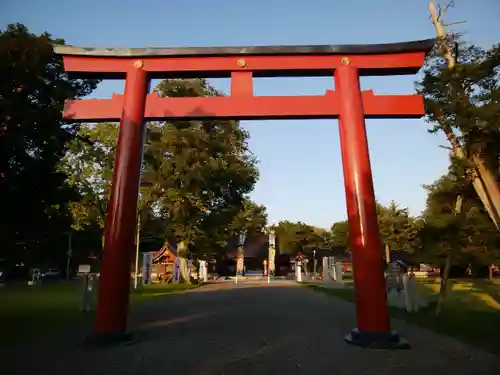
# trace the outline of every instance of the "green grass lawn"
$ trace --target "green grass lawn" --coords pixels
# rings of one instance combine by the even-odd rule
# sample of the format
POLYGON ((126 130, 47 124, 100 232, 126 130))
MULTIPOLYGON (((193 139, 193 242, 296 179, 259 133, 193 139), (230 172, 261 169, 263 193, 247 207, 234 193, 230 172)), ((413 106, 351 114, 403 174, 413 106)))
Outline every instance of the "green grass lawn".
MULTIPOLYGON (((497 354, 500 354, 500 311, 500 284, 483 280, 463 281, 452 281, 450 291, 439 319, 435 319, 435 302, 439 288, 439 284, 432 282, 426 282, 422 281, 418 283, 418 291, 432 301, 428 307, 417 312, 409 313, 402 309, 394 307, 390 307, 391 316, 403 319, 409 322, 456 338, 460 340, 485 349, 497 354)), ((355 302, 354 289, 349 288, 343 289, 327 289, 309 285, 308 288, 350 301, 355 302)))
MULTIPOLYGON (((26 285, 10 285, 0 288, 0 345, 20 342, 56 331, 61 331, 69 326, 88 322, 94 314, 81 312, 83 288, 82 284, 78 282, 66 283, 30 286, 26 285)), ((190 284, 152 284, 132 291, 130 301, 132 305, 177 292, 198 287, 198 285, 190 284)))

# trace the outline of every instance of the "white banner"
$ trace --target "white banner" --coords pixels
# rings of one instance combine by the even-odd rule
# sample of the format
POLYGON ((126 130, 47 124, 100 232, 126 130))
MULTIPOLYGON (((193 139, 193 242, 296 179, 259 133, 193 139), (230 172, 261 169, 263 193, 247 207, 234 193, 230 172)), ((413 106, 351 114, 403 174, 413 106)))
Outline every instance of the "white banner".
POLYGON ((274 246, 270 246, 268 250, 268 266, 269 274, 272 275, 275 273, 275 257, 276 251, 274 246))
POLYGON ((237 251, 237 255, 236 270, 238 274, 242 274, 244 270, 244 249, 242 245, 241 247, 239 247, 237 251))
POLYGON ((193 260, 191 259, 189 259, 187 263, 188 273, 188 280, 186 281, 190 282, 191 281, 192 269, 193 260))
POLYGON ((153 254, 148 252, 143 253, 142 270, 142 276, 143 284, 151 284, 152 280, 151 274, 152 272, 152 266, 153 254))
POLYGON ((324 257, 323 256, 322 261, 323 280, 324 281, 328 281, 330 277, 329 272, 329 264, 328 257, 324 257))
POLYGON ((200 260, 199 263, 199 276, 202 282, 207 282, 208 280, 208 274, 207 265, 207 261, 203 260, 200 260))
POLYGON ((173 282, 175 283, 179 283, 180 279, 180 258, 177 256, 175 259, 174 263, 173 282))

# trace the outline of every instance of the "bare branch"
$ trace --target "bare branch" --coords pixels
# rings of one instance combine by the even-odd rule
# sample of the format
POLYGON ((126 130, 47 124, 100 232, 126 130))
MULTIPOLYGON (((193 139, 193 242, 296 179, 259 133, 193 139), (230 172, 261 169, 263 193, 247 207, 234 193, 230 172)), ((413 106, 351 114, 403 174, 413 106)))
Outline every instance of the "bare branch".
POLYGON ((439 145, 438 147, 452 151, 454 150, 450 147, 442 145, 439 145))
POLYGON ((457 22, 453 22, 448 24, 442 24, 447 27, 450 26, 460 24, 466 23, 468 21, 455 21, 457 22))
POLYGON ((454 1, 455 0, 450 0, 445 6, 443 12, 446 12, 449 8, 453 8, 455 6, 454 1))

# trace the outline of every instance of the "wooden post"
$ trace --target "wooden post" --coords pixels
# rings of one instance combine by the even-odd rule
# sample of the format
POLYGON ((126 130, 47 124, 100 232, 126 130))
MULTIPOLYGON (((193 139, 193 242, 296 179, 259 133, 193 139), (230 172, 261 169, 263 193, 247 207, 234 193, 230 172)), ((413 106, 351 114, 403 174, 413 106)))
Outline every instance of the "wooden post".
POLYGON ((129 340, 131 336, 127 332, 127 322, 130 282, 130 271, 134 249, 136 233, 138 199, 143 149, 146 126, 144 122, 144 112, 149 80, 146 71, 142 68, 143 62, 139 60, 132 63, 127 73, 123 109, 116 152, 113 181, 106 224, 106 237, 101 265, 100 282, 96 315, 92 334, 88 339, 93 342, 103 343, 129 340))
POLYGON ((380 240, 367 137, 366 133, 363 104, 359 80, 359 71, 357 67, 351 65, 348 58, 342 58, 343 65, 339 66, 335 72, 335 84, 340 96, 340 107, 339 126, 349 228, 349 239, 352 250, 355 288, 356 294, 357 328, 346 335, 345 339, 348 343, 365 347, 390 348, 407 348, 408 344, 397 335, 391 332, 389 313, 387 303, 386 287, 380 253, 380 240))

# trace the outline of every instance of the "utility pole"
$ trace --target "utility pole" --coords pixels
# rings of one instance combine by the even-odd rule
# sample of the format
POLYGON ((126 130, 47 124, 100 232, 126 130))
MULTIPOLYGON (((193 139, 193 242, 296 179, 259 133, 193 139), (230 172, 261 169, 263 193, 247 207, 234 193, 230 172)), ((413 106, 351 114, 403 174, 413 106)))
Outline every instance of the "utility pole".
POLYGON ((313 253, 313 277, 315 281, 317 278, 316 274, 317 264, 316 254, 316 250, 314 248, 313 253))
POLYGON ((139 269, 140 239, 140 227, 141 223, 140 219, 140 215, 138 215, 137 223, 136 240, 136 249, 135 266, 134 285, 134 289, 138 289, 138 277, 139 269))
POLYGON ((69 280, 70 271, 70 267, 72 254, 72 231, 70 226, 70 229, 68 233, 68 243, 67 258, 66 271, 66 275, 65 273, 66 280, 69 280))
MULTIPOLYGON (((470 160, 475 164, 469 171, 473 186, 495 226, 500 232, 500 190, 493 175, 479 155, 471 155, 470 160)), ((442 53, 448 64, 448 69, 454 69, 456 62, 456 53, 453 46, 449 43, 445 25, 443 22, 443 15, 447 8, 442 11, 433 1, 428 4, 432 20, 436 30, 437 37, 439 41, 442 53)), ((468 159, 465 151, 449 125, 443 124, 443 130, 451 145, 452 154, 459 159, 464 160, 468 159)))

